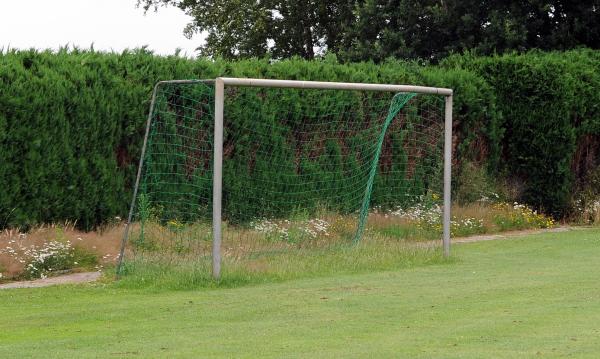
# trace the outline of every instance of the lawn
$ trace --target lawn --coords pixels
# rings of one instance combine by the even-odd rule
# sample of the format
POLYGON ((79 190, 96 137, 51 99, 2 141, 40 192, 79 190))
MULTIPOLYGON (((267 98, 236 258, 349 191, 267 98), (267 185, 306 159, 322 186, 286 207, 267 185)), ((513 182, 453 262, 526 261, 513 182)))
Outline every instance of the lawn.
POLYGON ((44 357, 113 357, 117 358, 178 357, 277 357, 381 357, 466 358, 563 357, 567 356, 597 358, 600 350, 600 229, 576 229, 565 233, 549 233, 513 239, 461 244, 453 246, 453 254, 458 260, 441 264, 418 265, 390 271, 317 277, 229 288, 206 288, 195 290, 137 290, 120 288, 112 284, 57 287, 0 291, 0 358, 44 357))

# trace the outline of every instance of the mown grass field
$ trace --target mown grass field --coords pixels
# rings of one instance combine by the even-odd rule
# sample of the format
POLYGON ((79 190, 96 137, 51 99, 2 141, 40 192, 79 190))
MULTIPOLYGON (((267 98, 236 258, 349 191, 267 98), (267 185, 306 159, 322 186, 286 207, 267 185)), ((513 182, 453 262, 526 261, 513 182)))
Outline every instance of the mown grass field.
POLYGON ((454 245, 453 253, 457 260, 439 264, 420 265, 379 272, 317 277, 229 288, 205 288, 193 290, 137 290, 121 288, 113 283, 0 291, 0 358, 51 357, 77 358, 220 357, 274 358, 289 357, 350 357, 473 358, 572 357, 597 358, 600 352, 600 228, 527 236, 521 238, 454 245))

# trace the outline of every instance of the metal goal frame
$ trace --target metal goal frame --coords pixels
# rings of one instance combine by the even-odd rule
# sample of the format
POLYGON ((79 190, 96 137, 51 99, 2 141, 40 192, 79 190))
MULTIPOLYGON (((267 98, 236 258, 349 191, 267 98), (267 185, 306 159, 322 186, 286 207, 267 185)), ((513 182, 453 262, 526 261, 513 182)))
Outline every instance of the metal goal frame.
POLYGON ((214 80, 181 80, 161 81, 156 84, 153 91, 143 144, 129 213, 122 241, 117 269, 117 276, 119 276, 122 266, 125 248, 128 237, 138 191, 151 123, 153 116, 153 110, 156 99, 157 89, 163 84, 190 83, 214 83, 215 92, 213 172, 213 197, 212 220, 213 224, 212 243, 212 275, 215 280, 220 279, 221 271, 222 209, 223 140, 223 125, 225 90, 225 86, 238 87, 252 87, 309 89, 392 92, 407 92, 421 94, 441 95, 445 97, 444 118, 444 148, 443 201, 443 232, 442 239, 444 256, 448 257, 450 253, 451 185, 452 137, 452 123, 453 89, 406 85, 332 82, 263 79, 219 77, 214 80))

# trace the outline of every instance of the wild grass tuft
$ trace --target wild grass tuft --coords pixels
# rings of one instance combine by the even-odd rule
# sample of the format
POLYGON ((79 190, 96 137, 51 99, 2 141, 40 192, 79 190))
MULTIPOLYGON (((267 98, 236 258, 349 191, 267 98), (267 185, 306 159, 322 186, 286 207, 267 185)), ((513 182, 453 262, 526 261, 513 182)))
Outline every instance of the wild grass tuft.
MULTIPOLYGON (((219 286, 227 287, 300 278, 372 271, 382 271, 414 266, 447 262, 438 247, 442 234, 441 207, 433 202, 405 208, 386 209, 374 208, 369 218, 362 241, 357 245, 350 244, 356 229, 355 216, 323 212, 316 218, 301 216, 285 219, 257 219, 245 225, 223 223, 222 262, 222 278, 218 283, 213 280, 211 274, 211 229, 209 223, 202 222, 186 224, 174 220, 164 223, 154 220, 133 225, 131 246, 119 286, 131 288, 152 288, 183 289, 219 286)), ((451 224, 451 237, 459 237, 517 229, 542 228, 554 226, 553 221, 523 205, 502 203, 479 203, 466 206, 454 206, 451 224)))
POLYGON ((161 258, 139 258, 126 264, 121 279, 116 285, 119 287, 135 289, 163 289, 180 290, 207 287, 232 287, 269 282, 279 282, 294 279, 390 270, 451 262, 455 259, 444 259, 438 246, 426 245, 417 246, 401 241, 380 240, 367 240, 357 245, 332 246, 325 249, 302 249, 290 252, 273 252, 241 259, 225 258, 222 267, 222 278, 218 283, 211 278, 210 257, 190 258, 175 262, 161 258))

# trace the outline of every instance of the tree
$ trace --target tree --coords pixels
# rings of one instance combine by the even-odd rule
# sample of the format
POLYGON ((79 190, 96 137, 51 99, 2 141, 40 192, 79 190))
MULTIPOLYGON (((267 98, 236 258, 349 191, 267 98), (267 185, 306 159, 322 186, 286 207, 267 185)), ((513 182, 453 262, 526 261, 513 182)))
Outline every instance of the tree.
POLYGON ((186 27, 186 33, 205 32, 208 37, 200 49, 202 55, 230 58, 271 56, 276 59, 297 56, 309 59, 325 52, 337 53, 342 60, 382 60, 388 57, 425 59, 435 62, 453 52, 471 50, 479 54, 500 53, 513 50, 522 51, 535 48, 546 50, 557 49, 563 50, 581 46, 600 48, 600 0, 571 1, 567 0, 329 0, 137 0, 146 10, 169 5, 178 7, 193 17, 193 21, 186 27))
POLYGON ((342 57, 351 60, 380 60, 390 56, 405 58, 421 58, 436 61, 453 52, 472 50, 480 54, 500 53, 511 50, 523 51, 536 48, 547 50, 558 49, 562 50, 582 46, 600 48, 600 0, 569 1, 565 0, 530 0, 526 1, 516 0, 497 1, 493 0, 362 0, 357 3, 354 26, 345 34, 342 57))
POLYGON ((314 58, 316 53, 321 53, 327 50, 335 52, 339 49, 340 34, 353 15, 354 0, 335 0, 329 1, 307 0, 303 1, 287 0, 139 0, 138 4, 146 10, 169 5, 176 6, 193 17, 193 21, 186 27, 185 33, 189 36, 197 32, 207 32, 206 42, 199 48, 201 55, 220 56, 224 58, 259 57, 269 54, 275 58, 298 56, 308 59, 314 58))

